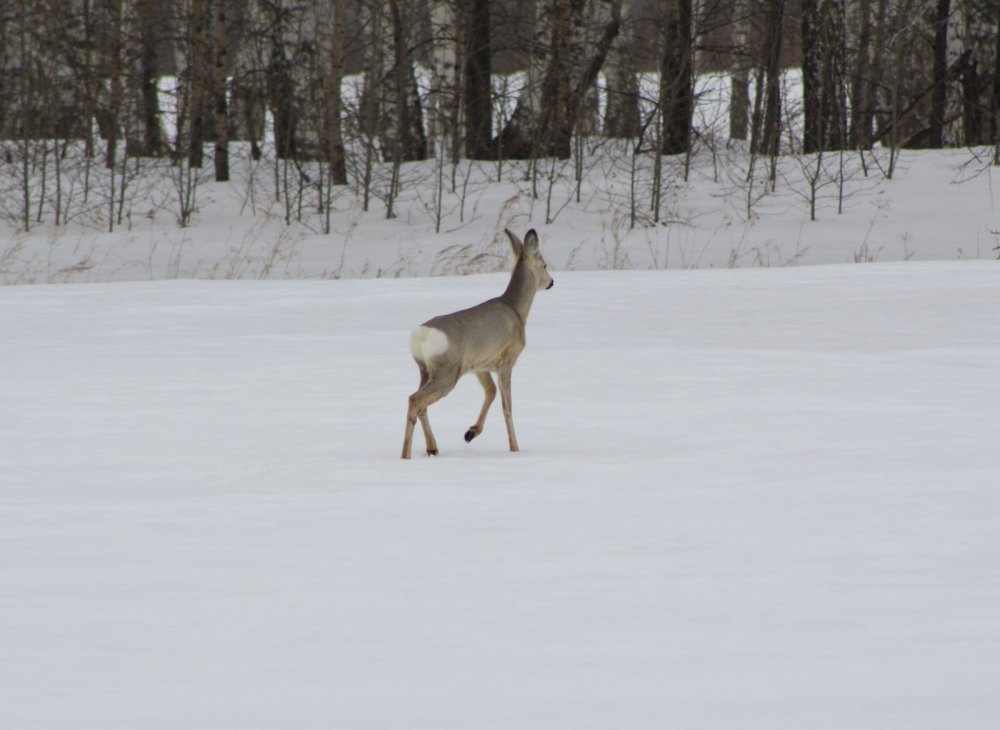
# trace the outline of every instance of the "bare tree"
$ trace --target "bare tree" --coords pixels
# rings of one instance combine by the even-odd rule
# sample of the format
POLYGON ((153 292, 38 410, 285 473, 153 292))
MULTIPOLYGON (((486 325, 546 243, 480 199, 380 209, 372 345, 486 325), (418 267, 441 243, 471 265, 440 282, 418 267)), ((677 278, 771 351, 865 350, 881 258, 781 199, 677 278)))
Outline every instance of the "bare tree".
POLYGON ((756 154, 763 154, 773 157, 778 154, 781 128, 781 57, 785 4, 784 0, 764 0, 764 11, 759 18, 761 27, 758 31, 762 40, 760 58, 757 69, 755 97, 752 124, 751 149, 756 154))
POLYGON ((750 0, 734 0, 732 5, 733 13, 731 32, 730 72, 731 76, 730 89, 730 138, 737 140, 746 140, 749 122, 749 71, 751 66, 750 29, 751 15, 750 0))
POLYGON ((233 65, 230 82, 229 114, 233 138, 250 142, 252 159, 260 160, 262 156, 261 144, 264 134, 265 112, 268 104, 267 91, 268 44, 266 40, 266 18, 259 2, 247 2, 239 15, 233 18, 232 26, 240 40, 231 56, 233 65))
POLYGON ((934 39, 933 44, 933 85, 931 111, 929 146, 933 148, 940 148, 944 146, 944 132, 946 121, 948 72, 948 21, 951 10, 951 0, 936 0, 933 22, 934 39))
POLYGON ((331 182, 336 185, 347 185, 347 175, 346 160, 342 126, 342 84, 345 54, 344 36, 346 23, 346 15, 345 0, 332 0, 332 22, 330 50, 330 65, 326 89, 326 132, 325 139, 331 182))
POLYGON ((463 27, 464 33, 464 93, 465 155, 472 159, 485 159, 493 156, 492 133, 492 58, 490 0, 469 0, 464 6, 465 10, 463 27))
POLYGON ((847 4, 848 31, 853 43, 846 70, 849 77, 850 118, 848 132, 851 146, 861 151, 870 148, 874 141, 874 120, 877 86, 881 68, 883 44, 883 27, 886 2, 882 0, 876 0, 877 6, 873 13, 872 0, 860 0, 847 4))
POLYGON ((157 60, 157 46, 160 40, 161 19, 157 15, 158 3, 154 0, 134 0, 134 4, 130 4, 125 18, 128 35, 125 51, 128 71, 128 121, 126 125, 128 154, 133 157, 158 157, 164 155, 165 147, 161 124, 158 91, 159 74, 157 60))
POLYGON ((215 148, 214 153, 215 180, 221 182, 228 181, 230 176, 229 163, 229 119, 227 95, 228 53, 226 0, 211 0, 212 36, 212 103, 213 107, 215 148))
POLYGON ((803 131, 803 152, 810 153, 819 150, 844 149, 847 143, 846 54, 846 18, 843 0, 802 0, 801 28, 803 51, 802 65, 804 126, 803 131))
POLYGON ((571 0, 540 0, 537 6, 535 42, 531 57, 527 83, 519 96, 515 110, 497 141, 501 153, 512 158, 534 158, 540 156, 552 156, 567 160, 571 152, 571 139, 586 95, 595 82, 620 27, 622 0, 584 0, 576 3, 571 0))
POLYGON ((109 74, 109 98, 103 114, 98 118, 99 124, 102 119, 107 141, 105 163, 108 168, 113 170, 117 160, 117 149, 123 90, 124 45, 123 40, 123 8, 124 0, 110 0, 108 5, 109 23, 109 37, 104 48, 105 63, 109 74))
POLYGON ((636 21, 631 4, 624 4, 622 10, 621 28, 610 49, 606 61, 607 108, 605 117, 604 132, 606 136, 616 138, 637 138, 640 132, 639 88, 636 59, 635 36, 635 25, 636 21))
POLYGON ((205 132, 205 111, 208 105, 208 91, 210 82, 209 69, 209 0, 191 0, 187 22, 188 28, 186 66, 182 97, 182 117, 186 122, 188 163, 191 167, 200 168, 204 158, 205 132))
POLYGON ((681 154, 687 152, 690 141, 694 103, 693 74, 693 23, 692 0, 661 0, 662 26, 659 102, 662 118, 662 128, 660 145, 664 154, 681 154))
POLYGON ((994 73, 997 65, 997 25, 1000 20, 1000 5, 994 2, 982 2, 978 0, 953 0, 948 23, 948 67, 954 70, 947 89, 945 120, 955 120, 945 126, 944 143, 950 145, 974 145, 991 144, 996 140, 993 132, 995 115, 994 73))
POLYGON ((293 77, 295 60, 294 56, 297 39, 294 34, 295 9, 289 0, 260 0, 265 24, 268 28, 267 43, 267 65, 265 73, 268 103, 272 116, 274 128, 274 139, 276 154, 279 159, 297 159, 300 153, 300 145, 298 137, 298 108, 293 77))
POLYGON ((362 0, 361 7, 368 41, 366 53, 363 110, 363 124, 372 138, 378 138, 380 151, 385 159, 403 161, 427 159, 428 147, 414 66, 414 34, 418 14, 412 0, 362 0))
POLYGON ((430 7, 431 51, 431 67, 430 90, 427 103, 432 132, 437 144, 443 145, 442 154, 447 151, 453 162, 457 162, 461 149, 461 122, 462 84, 461 71, 463 67, 462 56, 466 45, 460 41, 465 33, 466 14, 463 10, 465 4, 450 0, 432 0, 430 7))

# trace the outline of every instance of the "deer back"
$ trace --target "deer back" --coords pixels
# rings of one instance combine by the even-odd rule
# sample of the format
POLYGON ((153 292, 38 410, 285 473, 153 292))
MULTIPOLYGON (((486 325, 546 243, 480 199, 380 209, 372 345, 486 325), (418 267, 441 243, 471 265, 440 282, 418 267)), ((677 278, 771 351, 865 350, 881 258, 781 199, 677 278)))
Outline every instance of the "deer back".
POLYGON ((495 370, 503 363, 512 363, 524 348, 525 342, 524 324, 515 310, 499 298, 495 298, 470 308, 432 318, 422 325, 439 331, 447 338, 447 348, 433 359, 441 359, 458 366, 461 372, 481 370, 495 370))

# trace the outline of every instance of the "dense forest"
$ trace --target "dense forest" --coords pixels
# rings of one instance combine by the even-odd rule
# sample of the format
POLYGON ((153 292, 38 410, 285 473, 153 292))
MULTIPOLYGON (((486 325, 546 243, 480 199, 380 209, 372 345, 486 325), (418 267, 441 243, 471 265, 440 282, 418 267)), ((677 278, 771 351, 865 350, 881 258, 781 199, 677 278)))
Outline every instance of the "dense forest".
POLYGON ((636 153, 660 156, 688 154, 701 132, 693 115, 698 76, 722 72, 730 86, 727 135, 761 156, 834 150, 996 144, 1000 111, 1000 2, 971 0, 360 0, 0 0, 0 160, 24 186, 21 215, 28 226, 37 172, 71 153, 111 170, 131 159, 163 158, 181 170, 213 168, 216 181, 230 178, 230 147, 238 142, 252 154, 311 165, 292 169, 322 188, 354 183, 366 190, 376 165, 392 165, 389 210, 400 164, 437 155, 450 160, 568 159, 575 139, 602 137, 629 141, 636 153), (801 69, 801 92, 792 111, 783 88, 790 68, 801 69), (801 120, 795 134, 787 132, 790 114, 801 120))

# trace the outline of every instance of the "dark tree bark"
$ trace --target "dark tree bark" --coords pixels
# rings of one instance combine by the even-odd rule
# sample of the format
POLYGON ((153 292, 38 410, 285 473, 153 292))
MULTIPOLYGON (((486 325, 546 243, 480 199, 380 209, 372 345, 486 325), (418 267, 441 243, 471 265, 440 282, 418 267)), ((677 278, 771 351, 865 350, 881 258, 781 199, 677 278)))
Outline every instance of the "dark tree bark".
POLYGON ((390 144, 384 145, 394 161, 422 160, 428 158, 428 143, 423 124, 423 115, 416 83, 410 39, 414 21, 409 8, 402 7, 403 0, 388 0, 393 60, 392 70, 389 81, 392 88, 395 116, 395 129, 390 144))
POLYGON ((113 168, 116 162, 122 101, 123 51, 122 35, 123 13, 123 0, 112 0, 110 7, 110 35, 106 55, 109 72, 109 102, 107 110, 101 117, 106 121, 101 125, 106 131, 107 145, 105 163, 108 168, 113 168))
POLYGON ((233 67, 230 82, 231 91, 229 112, 232 139, 250 141, 252 159, 260 161, 262 154, 261 145, 268 102, 266 79, 267 53, 268 44, 265 39, 266 16, 259 2, 248 3, 239 14, 233 19, 240 42, 235 47, 230 55, 233 67))
POLYGON ((993 66, 992 89, 990 108, 991 115, 991 138, 990 143, 994 145, 994 165, 1000 165, 1000 13, 998 13, 995 29, 995 42, 994 49, 995 53, 993 66))
POLYGON ((949 86, 946 120, 962 114, 961 124, 946 125, 943 137, 946 145, 958 144, 974 146, 993 144, 993 71, 996 64, 997 22, 1000 7, 994 2, 982 3, 971 0, 953 2, 949 26, 948 48, 949 66, 954 68, 954 77, 948 81, 958 80, 961 84, 949 86))
POLYGON ((951 7, 951 0, 937 0, 934 18, 933 69, 933 88, 932 92, 930 129, 928 147, 933 148, 940 148, 944 146, 944 129, 947 104, 948 48, 948 19, 951 7))
POLYGON ((291 65, 292 61, 288 58, 285 47, 288 40, 289 31, 288 26, 290 18, 282 0, 273 0, 264 4, 267 11, 265 18, 268 24, 268 35, 269 57, 266 70, 266 80, 268 105, 272 113, 276 154, 279 159, 297 159, 299 155, 299 146, 296 133, 296 107, 291 65))
POLYGON ((822 115, 823 102, 822 98, 823 94, 821 74, 823 59, 823 50, 818 37, 820 33, 820 4, 822 0, 802 0, 801 30, 803 49, 802 75, 803 79, 803 109, 804 113, 803 150, 807 153, 822 149, 823 129, 825 120, 822 115))
POLYGON ((344 70, 344 35, 346 14, 345 9, 345 0, 333 0, 333 23, 329 73, 326 94, 326 148, 332 183, 338 185, 347 185, 346 157, 343 139, 341 115, 342 111, 342 81, 344 70))
POLYGON ((803 0, 801 22, 803 53, 803 94, 804 116, 803 150, 807 153, 823 150, 842 149, 846 146, 845 53, 845 18, 842 0, 803 0))
POLYGON ((781 50, 783 38, 784 0, 766 0, 762 33, 762 59, 758 68, 752 130, 751 149, 756 153, 772 156, 778 154, 781 126, 781 101, 780 94, 781 50))
POLYGON ((861 0, 858 6, 857 35, 857 46, 851 69, 851 103, 850 140, 853 147, 857 149, 869 149, 875 141, 874 130, 874 119, 876 108, 876 93, 878 77, 881 71, 886 0, 879 0, 874 21, 872 15, 872 0, 861 0))
POLYGON ((360 125, 370 144, 377 138, 382 157, 387 161, 409 161, 426 159, 428 155, 428 142, 423 126, 423 116, 415 76, 412 37, 416 23, 409 0, 366 0, 361 6, 366 34, 365 71, 364 89, 361 102, 360 125))
POLYGON ((188 108, 186 116, 189 129, 188 146, 187 150, 190 167, 200 168, 203 163, 203 147, 206 135, 205 124, 205 108, 206 94, 209 83, 208 62, 208 8, 205 3, 210 0, 192 0, 189 33, 187 96, 188 108))
POLYGON ((635 26, 629 5, 623 6, 621 28, 610 49, 606 63, 607 95, 607 106, 604 131, 605 136, 615 138, 635 138, 639 136, 641 128, 639 106, 639 87, 635 54, 635 26))
POLYGON ((730 116, 730 138, 736 140, 746 140, 749 126, 749 103, 750 33, 750 9, 748 0, 736 0, 733 4, 733 33, 730 59, 731 81, 730 116))
POLYGON ((544 58, 533 58, 535 80, 529 77, 529 85, 520 96, 514 113, 497 140, 498 153, 506 157, 522 159, 549 156, 565 159, 570 157, 572 135, 587 93, 595 82, 612 44, 620 29, 622 0, 611 0, 610 4, 595 0, 553 0, 540 6, 535 35, 536 49, 545 48, 544 58), (532 83, 538 81, 537 76, 541 76, 540 87, 533 88, 532 83))
POLYGON ((662 153, 667 154, 681 154, 687 151, 690 140, 694 102, 693 86, 692 15, 692 0, 662 0, 662 46, 659 100, 662 117, 662 153))
POLYGON ((486 159, 493 156, 492 135, 492 53, 490 23, 490 0, 468 0, 465 45, 464 91, 465 101, 465 155, 472 159, 486 159))
POLYGON ((156 4, 154 0, 139 0, 136 7, 137 15, 139 48, 138 53, 137 83, 139 87, 136 113, 137 129, 129 129, 131 135, 127 141, 130 156, 149 157, 161 157, 164 151, 164 143, 161 125, 158 95, 158 71, 156 67, 156 45, 159 39, 159 25, 155 13, 156 4))
POLYGON ((229 113, 227 101, 227 80, 228 58, 226 4, 226 0, 213 0, 212 17, 213 56, 212 95, 214 118, 214 134, 215 138, 214 157, 215 179, 220 182, 229 180, 229 113))

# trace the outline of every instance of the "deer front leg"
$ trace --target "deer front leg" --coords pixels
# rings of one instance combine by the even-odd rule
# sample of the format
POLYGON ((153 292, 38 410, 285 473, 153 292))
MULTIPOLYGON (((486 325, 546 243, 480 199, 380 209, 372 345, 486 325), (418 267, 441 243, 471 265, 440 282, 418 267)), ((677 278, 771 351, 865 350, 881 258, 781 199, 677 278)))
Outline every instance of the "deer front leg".
POLYGON ((496 396, 496 387, 491 376, 488 372, 477 372, 476 374, 483 388, 485 395, 484 402, 479 415, 478 419, 475 424, 468 429, 464 437, 467 442, 471 442, 471 440, 482 433, 486 416, 496 396))
POLYGON ((498 378, 502 405, 509 441, 510 452, 515 452, 519 451, 512 418, 511 383, 511 369, 499 371, 498 378))

